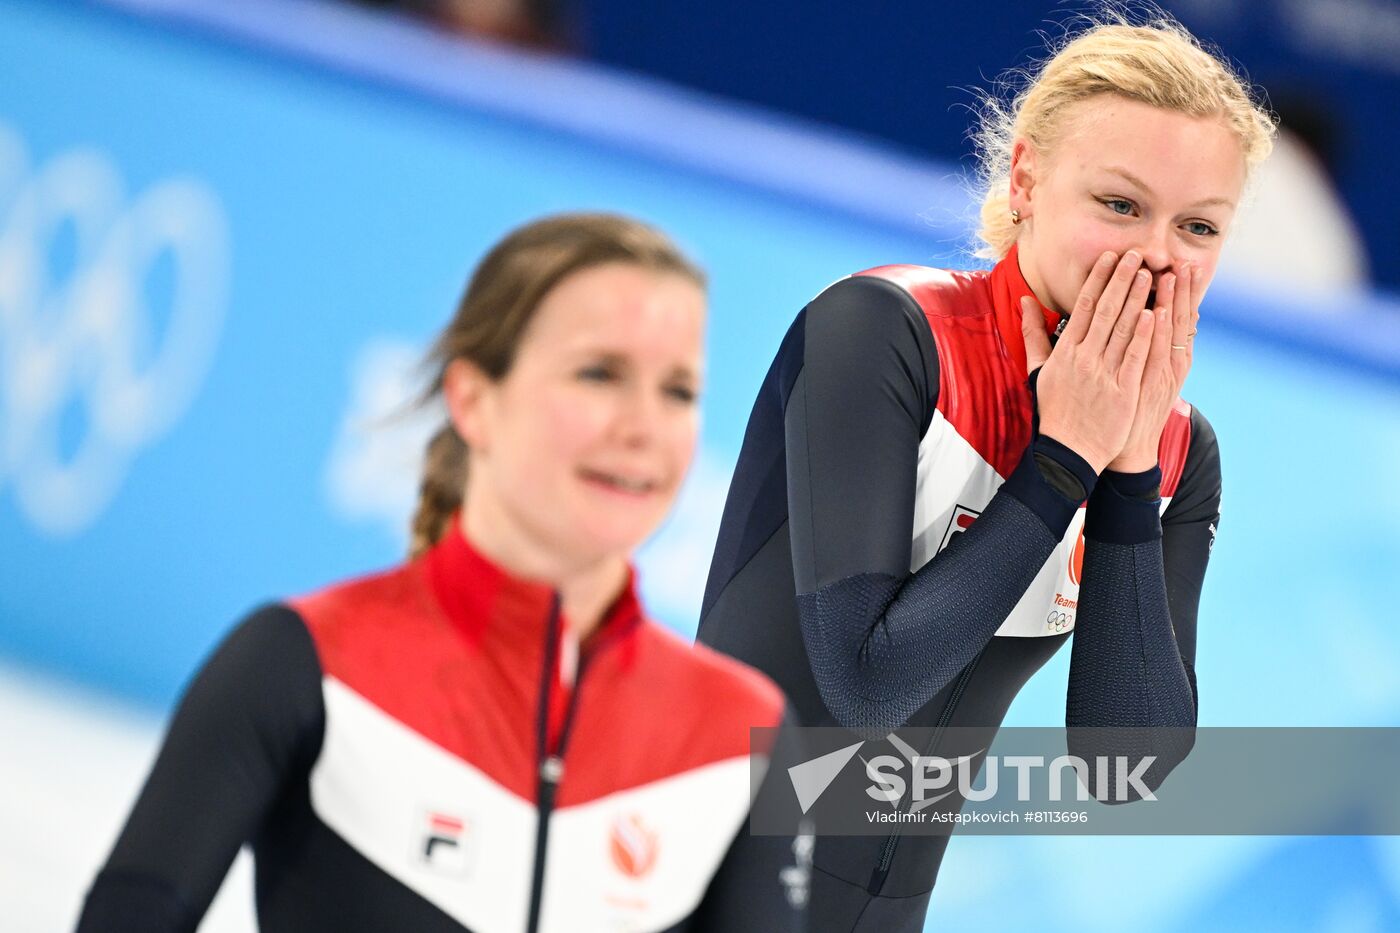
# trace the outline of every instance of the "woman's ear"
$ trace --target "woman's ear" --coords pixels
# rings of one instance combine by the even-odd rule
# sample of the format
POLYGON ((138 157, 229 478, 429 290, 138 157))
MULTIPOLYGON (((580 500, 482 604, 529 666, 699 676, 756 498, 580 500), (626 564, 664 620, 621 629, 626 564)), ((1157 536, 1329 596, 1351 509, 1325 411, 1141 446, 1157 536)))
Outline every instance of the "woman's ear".
POLYGON ((1016 212, 1020 220, 1028 219, 1032 214, 1033 190, 1037 176, 1037 154, 1033 145, 1023 137, 1018 137, 1013 145, 1009 177, 1009 209, 1016 212))
POLYGON ((443 396, 449 421, 474 454, 487 450, 490 442, 489 414, 486 409, 493 381, 478 365, 468 359, 458 358, 448 362, 443 375, 443 396))

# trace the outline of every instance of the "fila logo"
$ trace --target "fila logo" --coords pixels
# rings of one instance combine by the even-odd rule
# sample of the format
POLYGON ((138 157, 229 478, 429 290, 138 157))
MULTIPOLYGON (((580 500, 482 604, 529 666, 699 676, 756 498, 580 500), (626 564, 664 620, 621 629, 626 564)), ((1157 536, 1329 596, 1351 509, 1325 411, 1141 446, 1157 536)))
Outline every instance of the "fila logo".
POLYGON ((418 861, 443 874, 461 876, 468 874, 471 868, 470 820, 440 811, 425 811, 416 854, 418 861))
POLYGON ((951 543, 955 536, 967 530, 980 515, 980 511, 958 504, 953 511, 938 550, 941 551, 951 543))
POLYGON ((612 826, 609 849, 612 863, 619 872, 633 879, 640 879, 653 868, 659 852, 657 832, 646 825, 639 815, 633 814, 617 816, 612 826))

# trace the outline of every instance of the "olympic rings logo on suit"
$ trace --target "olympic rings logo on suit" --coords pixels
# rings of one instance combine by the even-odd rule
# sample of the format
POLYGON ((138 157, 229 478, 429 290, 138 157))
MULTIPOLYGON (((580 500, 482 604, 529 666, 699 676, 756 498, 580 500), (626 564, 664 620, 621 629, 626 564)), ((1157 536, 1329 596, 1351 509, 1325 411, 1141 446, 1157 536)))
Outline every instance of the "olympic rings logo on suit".
POLYGON ((1058 632, 1064 631, 1068 626, 1070 622, 1069 616, 1065 611, 1053 610, 1047 616, 1046 623, 1053 631, 1058 632))
POLYGON ((169 431, 186 412, 208 373, 222 329, 230 272, 229 228, 220 200, 205 183, 190 177, 161 179, 128 199, 121 174, 106 153, 90 148, 70 149, 32 167, 20 136, 0 122, 0 491, 9 484, 22 513, 42 534, 73 536, 92 524, 117 494, 138 451, 169 431), (168 258, 173 273, 168 308, 153 309, 145 288, 159 262, 168 258), (55 275, 53 257, 61 235, 71 231, 74 249, 69 271, 55 275), (75 426, 76 441, 64 438, 63 425, 75 426))

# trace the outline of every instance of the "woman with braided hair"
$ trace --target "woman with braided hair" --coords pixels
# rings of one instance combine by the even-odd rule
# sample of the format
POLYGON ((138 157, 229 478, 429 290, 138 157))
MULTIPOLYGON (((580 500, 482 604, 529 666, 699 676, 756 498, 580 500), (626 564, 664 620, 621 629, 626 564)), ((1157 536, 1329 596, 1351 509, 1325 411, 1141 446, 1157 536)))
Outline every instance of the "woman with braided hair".
POLYGON ((784 700, 769 680, 746 666, 685 641, 644 617, 629 556, 667 514, 690 462, 696 441, 705 298, 703 275, 663 234, 634 220, 609 215, 562 215, 531 223, 511 233, 486 255, 430 357, 449 418, 429 447, 410 561, 390 570, 265 607, 241 623, 199 672, 180 703, 153 771, 87 900, 79 930, 193 931, 241 844, 251 843, 256 861, 258 913, 261 930, 303 933, 400 930, 499 933, 590 930, 709 931, 800 929, 800 901, 779 883, 793 840, 748 835, 750 727, 780 725, 784 700))

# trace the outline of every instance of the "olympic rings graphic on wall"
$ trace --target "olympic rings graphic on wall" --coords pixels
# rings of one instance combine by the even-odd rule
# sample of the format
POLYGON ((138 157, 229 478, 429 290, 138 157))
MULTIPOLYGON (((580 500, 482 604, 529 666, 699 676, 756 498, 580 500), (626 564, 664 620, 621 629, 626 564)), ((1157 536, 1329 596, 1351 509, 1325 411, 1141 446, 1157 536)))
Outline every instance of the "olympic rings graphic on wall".
POLYGON ((116 496, 138 451, 170 430, 186 412, 208 373, 222 328, 230 273, 228 220, 216 194, 200 181, 189 177, 161 179, 128 199, 122 177, 108 155, 91 148, 68 150, 32 167, 19 135, 0 123, 0 487, 10 483, 21 511, 39 531, 53 536, 77 534, 90 525, 116 496), (173 272, 168 307, 152 308, 146 285, 163 260, 173 272), (71 231, 73 257, 65 273, 54 274, 52 256, 60 238, 71 231), (60 425, 77 408, 81 414, 75 440, 62 441, 60 425))

